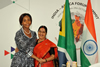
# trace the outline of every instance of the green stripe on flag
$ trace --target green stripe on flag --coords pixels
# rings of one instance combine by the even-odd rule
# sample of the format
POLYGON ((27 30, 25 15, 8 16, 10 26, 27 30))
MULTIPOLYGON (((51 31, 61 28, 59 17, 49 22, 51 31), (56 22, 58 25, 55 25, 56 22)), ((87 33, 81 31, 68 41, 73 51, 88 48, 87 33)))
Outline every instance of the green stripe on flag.
POLYGON ((58 45, 57 46, 67 49, 65 47, 65 37, 60 35, 59 36, 58 45))
POLYGON ((72 60, 72 61, 76 61, 77 60, 76 57, 76 47, 74 43, 74 36, 73 32, 72 23, 70 11, 69 4, 68 0, 66 0, 65 9, 65 26, 66 32, 65 30, 66 41, 65 41, 68 54, 69 54, 72 60))
POLYGON ((80 53, 81 51, 80 58, 82 60, 81 63, 81 67, 89 67, 91 65, 89 61, 84 54, 81 48, 80 49, 80 53))

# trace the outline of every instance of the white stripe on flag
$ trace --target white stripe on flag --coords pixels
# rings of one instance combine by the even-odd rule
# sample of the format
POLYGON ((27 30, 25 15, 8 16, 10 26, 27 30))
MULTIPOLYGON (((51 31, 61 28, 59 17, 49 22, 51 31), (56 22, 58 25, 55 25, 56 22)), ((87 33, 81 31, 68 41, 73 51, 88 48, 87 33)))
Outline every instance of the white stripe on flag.
POLYGON ((82 41, 82 47, 81 45, 82 49, 82 50, 84 54, 92 65, 93 64, 95 63, 96 56, 98 51, 93 55, 89 56, 84 53, 83 48, 83 44, 88 40, 94 40, 95 41, 88 29, 85 23, 84 24, 83 34, 82 41), (91 58, 92 58, 92 59, 91 60, 91 58))
POLYGON ((68 60, 68 62, 69 60, 72 66, 72 61, 69 55, 66 50, 66 49, 56 46, 58 47, 58 51, 60 51, 64 53, 65 53, 66 57, 68 60))

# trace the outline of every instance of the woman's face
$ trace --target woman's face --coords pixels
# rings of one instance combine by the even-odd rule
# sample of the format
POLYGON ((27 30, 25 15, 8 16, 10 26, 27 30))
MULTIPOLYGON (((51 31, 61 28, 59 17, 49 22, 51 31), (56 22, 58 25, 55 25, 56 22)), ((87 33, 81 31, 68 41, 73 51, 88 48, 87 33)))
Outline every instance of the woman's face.
POLYGON ((40 28, 39 32, 38 30, 38 35, 39 39, 45 39, 46 37, 46 32, 44 28, 40 28))
POLYGON ((31 22, 30 17, 26 15, 26 17, 25 15, 22 22, 22 26, 25 28, 29 28, 31 24, 31 22))

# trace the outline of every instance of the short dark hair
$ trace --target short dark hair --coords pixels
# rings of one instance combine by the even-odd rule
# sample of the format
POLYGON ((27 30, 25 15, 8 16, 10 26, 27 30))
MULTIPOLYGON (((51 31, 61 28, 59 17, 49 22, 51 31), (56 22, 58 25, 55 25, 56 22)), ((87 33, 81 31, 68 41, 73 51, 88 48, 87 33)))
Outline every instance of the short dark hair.
POLYGON ((42 28, 44 28, 46 33, 47 33, 47 27, 43 25, 39 27, 38 31, 42 28))
POLYGON ((22 22, 24 17, 27 16, 29 16, 32 24, 32 18, 30 14, 28 13, 25 13, 21 14, 21 16, 19 18, 20 25, 22 26, 22 22))

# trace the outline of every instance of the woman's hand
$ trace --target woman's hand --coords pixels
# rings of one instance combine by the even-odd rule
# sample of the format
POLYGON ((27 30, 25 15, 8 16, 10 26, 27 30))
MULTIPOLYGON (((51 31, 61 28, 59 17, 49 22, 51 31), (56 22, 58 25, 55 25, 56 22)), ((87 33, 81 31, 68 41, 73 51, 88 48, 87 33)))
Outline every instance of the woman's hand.
POLYGON ((52 54, 49 58, 43 59, 41 58, 38 60, 41 64, 49 61, 54 60, 55 56, 55 55, 52 54))
POLYGON ((39 59, 39 63, 41 63, 41 64, 46 62, 46 60, 41 58, 39 59))
POLYGON ((15 50, 16 53, 20 50, 16 47, 15 50))

